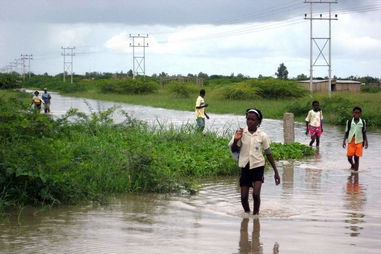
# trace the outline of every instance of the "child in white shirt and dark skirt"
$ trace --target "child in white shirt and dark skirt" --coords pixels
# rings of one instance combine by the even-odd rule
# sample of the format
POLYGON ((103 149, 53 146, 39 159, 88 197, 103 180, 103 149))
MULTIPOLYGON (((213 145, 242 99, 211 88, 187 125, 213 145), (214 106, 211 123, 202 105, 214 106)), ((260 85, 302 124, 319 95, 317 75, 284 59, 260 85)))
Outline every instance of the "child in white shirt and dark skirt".
POLYGON ((257 109, 248 109, 246 112, 246 119, 247 127, 237 130, 229 143, 230 148, 233 153, 239 153, 238 164, 241 169, 240 183, 241 193, 241 201, 243 208, 246 213, 250 213, 250 208, 248 200, 250 187, 253 187, 253 215, 258 215, 261 201, 260 197, 261 187, 264 180, 264 174, 265 160, 263 153, 265 154, 274 171, 274 178, 276 186, 280 184, 280 179, 278 171, 273 158, 271 154, 270 145, 271 142, 266 133, 259 129, 261 123, 263 118, 261 111, 257 109))

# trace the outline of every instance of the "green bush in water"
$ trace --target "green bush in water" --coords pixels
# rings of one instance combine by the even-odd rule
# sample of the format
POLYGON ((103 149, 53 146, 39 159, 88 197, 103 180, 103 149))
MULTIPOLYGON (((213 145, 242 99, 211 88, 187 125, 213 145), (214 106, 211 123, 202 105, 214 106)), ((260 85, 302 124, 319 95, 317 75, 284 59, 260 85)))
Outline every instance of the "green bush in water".
POLYGON ((274 159, 278 160, 291 159, 300 159, 305 157, 314 155, 315 151, 309 146, 304 145, 296 142, 290 144, 286 144, 276 143, 275 142, 271 144, 271 151, 274 158, 274 159))

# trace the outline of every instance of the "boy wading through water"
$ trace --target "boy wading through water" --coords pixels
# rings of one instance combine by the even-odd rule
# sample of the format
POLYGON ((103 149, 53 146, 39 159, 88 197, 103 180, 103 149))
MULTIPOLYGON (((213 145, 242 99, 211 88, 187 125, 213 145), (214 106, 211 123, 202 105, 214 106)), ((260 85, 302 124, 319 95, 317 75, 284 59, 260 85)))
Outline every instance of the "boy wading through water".
POLYGON ((345 148, 348 142, 347 149, 347 157, 353 171, 351 172, 357 173, 359 168, 359 159, 362 155, 363 147, 368 148, 368 142, 366 132, 366 124, 365 120, 361 119, 361 115, 362 111, 360 107, 354 107, 352 112, 354 117, 351 120, 347 120, 346 125, 345 133, 343 141, 343 148, 345 148), (353 160, 354 157, 354 162, 353 160))
POLYGON ((44 112, 46 113, 50 113, 50 106, 51 100, 51 96, 48 92, 48 89, 46 88, 44 88, 44 93, 42 95, 42 99, 44 102, 44 112))
POLYGON ((201 133, 204 130, 205 126, 205 118, 209 119, 209 117, 205 112, 205 107, 209 107, 208 106, 207 102, 206 104, 204 98, 206 93, 204 89, 201 89, 198 97, 196 101, 195 110, 196 121, 198 129, 201 133))
POLYGON ((320 105, 318 101, 313 101, 312 104, 312 109, 309 111, 307 116, 305 120, 306 122, 306 134, 307 136, 309 132, 311 136, 311 140, 308 146, 312 146, 316 139, 316 146, 319 147, 320 141, 320 137, 323 131, 322 124, 323 120, 323 116, 322 112, 320 108, 320 105))
POLYGON ((263 155, 263 151, 274 170, 274 177, 276 185, 280 184, 280 179, 279 174, 270 150, 270 140, 266 133, 259 129, 258 129, 263 118, 262 113, 257 109, 248 109, 246 112, 246 119, 247 127, 237 130, 229 143, 230 148, 233 153, 239 152, 238 165, 241 169, 240 183, 241 191, 241 201, 243 209, 246 213, 250 213, 250 208, 248 200, 249 194, 249 188, 253 187, 253 214, 256 215, 259 213, 261 200, 260 195, 262 183, 264 182, 264 174, 265 160, 263 155))

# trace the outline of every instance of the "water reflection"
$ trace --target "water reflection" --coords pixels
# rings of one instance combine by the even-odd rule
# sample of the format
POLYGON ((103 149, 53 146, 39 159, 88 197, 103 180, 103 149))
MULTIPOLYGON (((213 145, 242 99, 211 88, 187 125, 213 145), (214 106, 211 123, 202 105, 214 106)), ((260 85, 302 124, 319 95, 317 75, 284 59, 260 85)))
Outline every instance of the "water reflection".
MULTIPOLYGON (((263 244, 260 239, 260 222, 259 218, 254 218, 253 220, 253 224, 252 237, 250 242, 248 230, 249 224, 249 218, 243 218, 241 222, 240 232, 239 249, 239 253, 242 254, 254 253, 257 254, 263 254, 263 244)), ((273 254, 275 254, 279 253, 279 244, 275 241, 273 248, 273 254)))
POLYGON ((294 163, 292 160, 290 163, 286 164, 283 165, 282 180, 282 189, 283 195, 293 194, 294 182, 294 163))
POLYGON ((244 218, 241 223, 240 234, 239 249, 239 253, 245 254, 250 253, 263 253, 263 247, 260 241, 260 223, 259 219, 254 219, 253 222, 252 240, 250 242, 249 237, 248 230, 249 218, 244 218))
POLYGON ((352 237, 356 237, 360 235, 360 230, 364 229, 361 225, 365 222, 364 219, 365 215, 362 211, 366 200, 365 192, 362 185, 359 182, 359 173, 354 173, 352 172, 348 179, 346 186, 345 207, 348 211, 346 214, 348 218, 344 221, 350 225, 345 227, 350 230, 349 235, 352 237))

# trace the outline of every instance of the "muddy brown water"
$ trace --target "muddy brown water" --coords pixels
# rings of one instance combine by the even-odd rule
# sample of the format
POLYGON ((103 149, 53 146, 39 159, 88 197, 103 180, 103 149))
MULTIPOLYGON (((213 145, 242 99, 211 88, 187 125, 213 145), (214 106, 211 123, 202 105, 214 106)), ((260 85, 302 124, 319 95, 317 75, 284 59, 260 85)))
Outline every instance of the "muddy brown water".
MULTIPOLYGON (((262 193, 261 213, 259 218, 244 218, 239 199, 239 189, 236 178, 225 178, 203 183, 200 192, 195 196, 147 194, 127 194, 113 197, 107 206, 93 205, 63 206, 50 209, 25 208, 21 213, 10 217, 8 222, 0 222, 0 253, 358 253, 381 253, 381 130, 369 130, 369 149, 365 151, 360 161, 360 171, 358 175, 351 174, 345 156, 345 150, 341 148, 343 132, 341 128, 326 126, 322 138, 319 152, 315 157, 298 161, 277 161, 282 182, 278 187, 274 185, 272 171, 266 172, 262 193)), ((193 112, 188 112, 90 100, 61 96, 53 92, 52 109, 54 116, 59 116, 71 107, 75 107, 86 113, 102 110, 114 105, 120 106, 134 117, 154 124, 158 121, 165 124, 181 125, 187 122, 194 124, 193 112)), ((211 118, 207 123, 208 129, 222 133, 230 133, 239 126, 244 126, 244 116, 210 114, 211 118)), ((282 141, 281 121, 273 120, 264 120, 262 127, 274 141, 282 141)), ((309 141, 304 134, 304 124, 296 124, 296 140, 305 144, 309 141)), ((115 121, 121 121, 120 116, 116 115, 115 121)))

